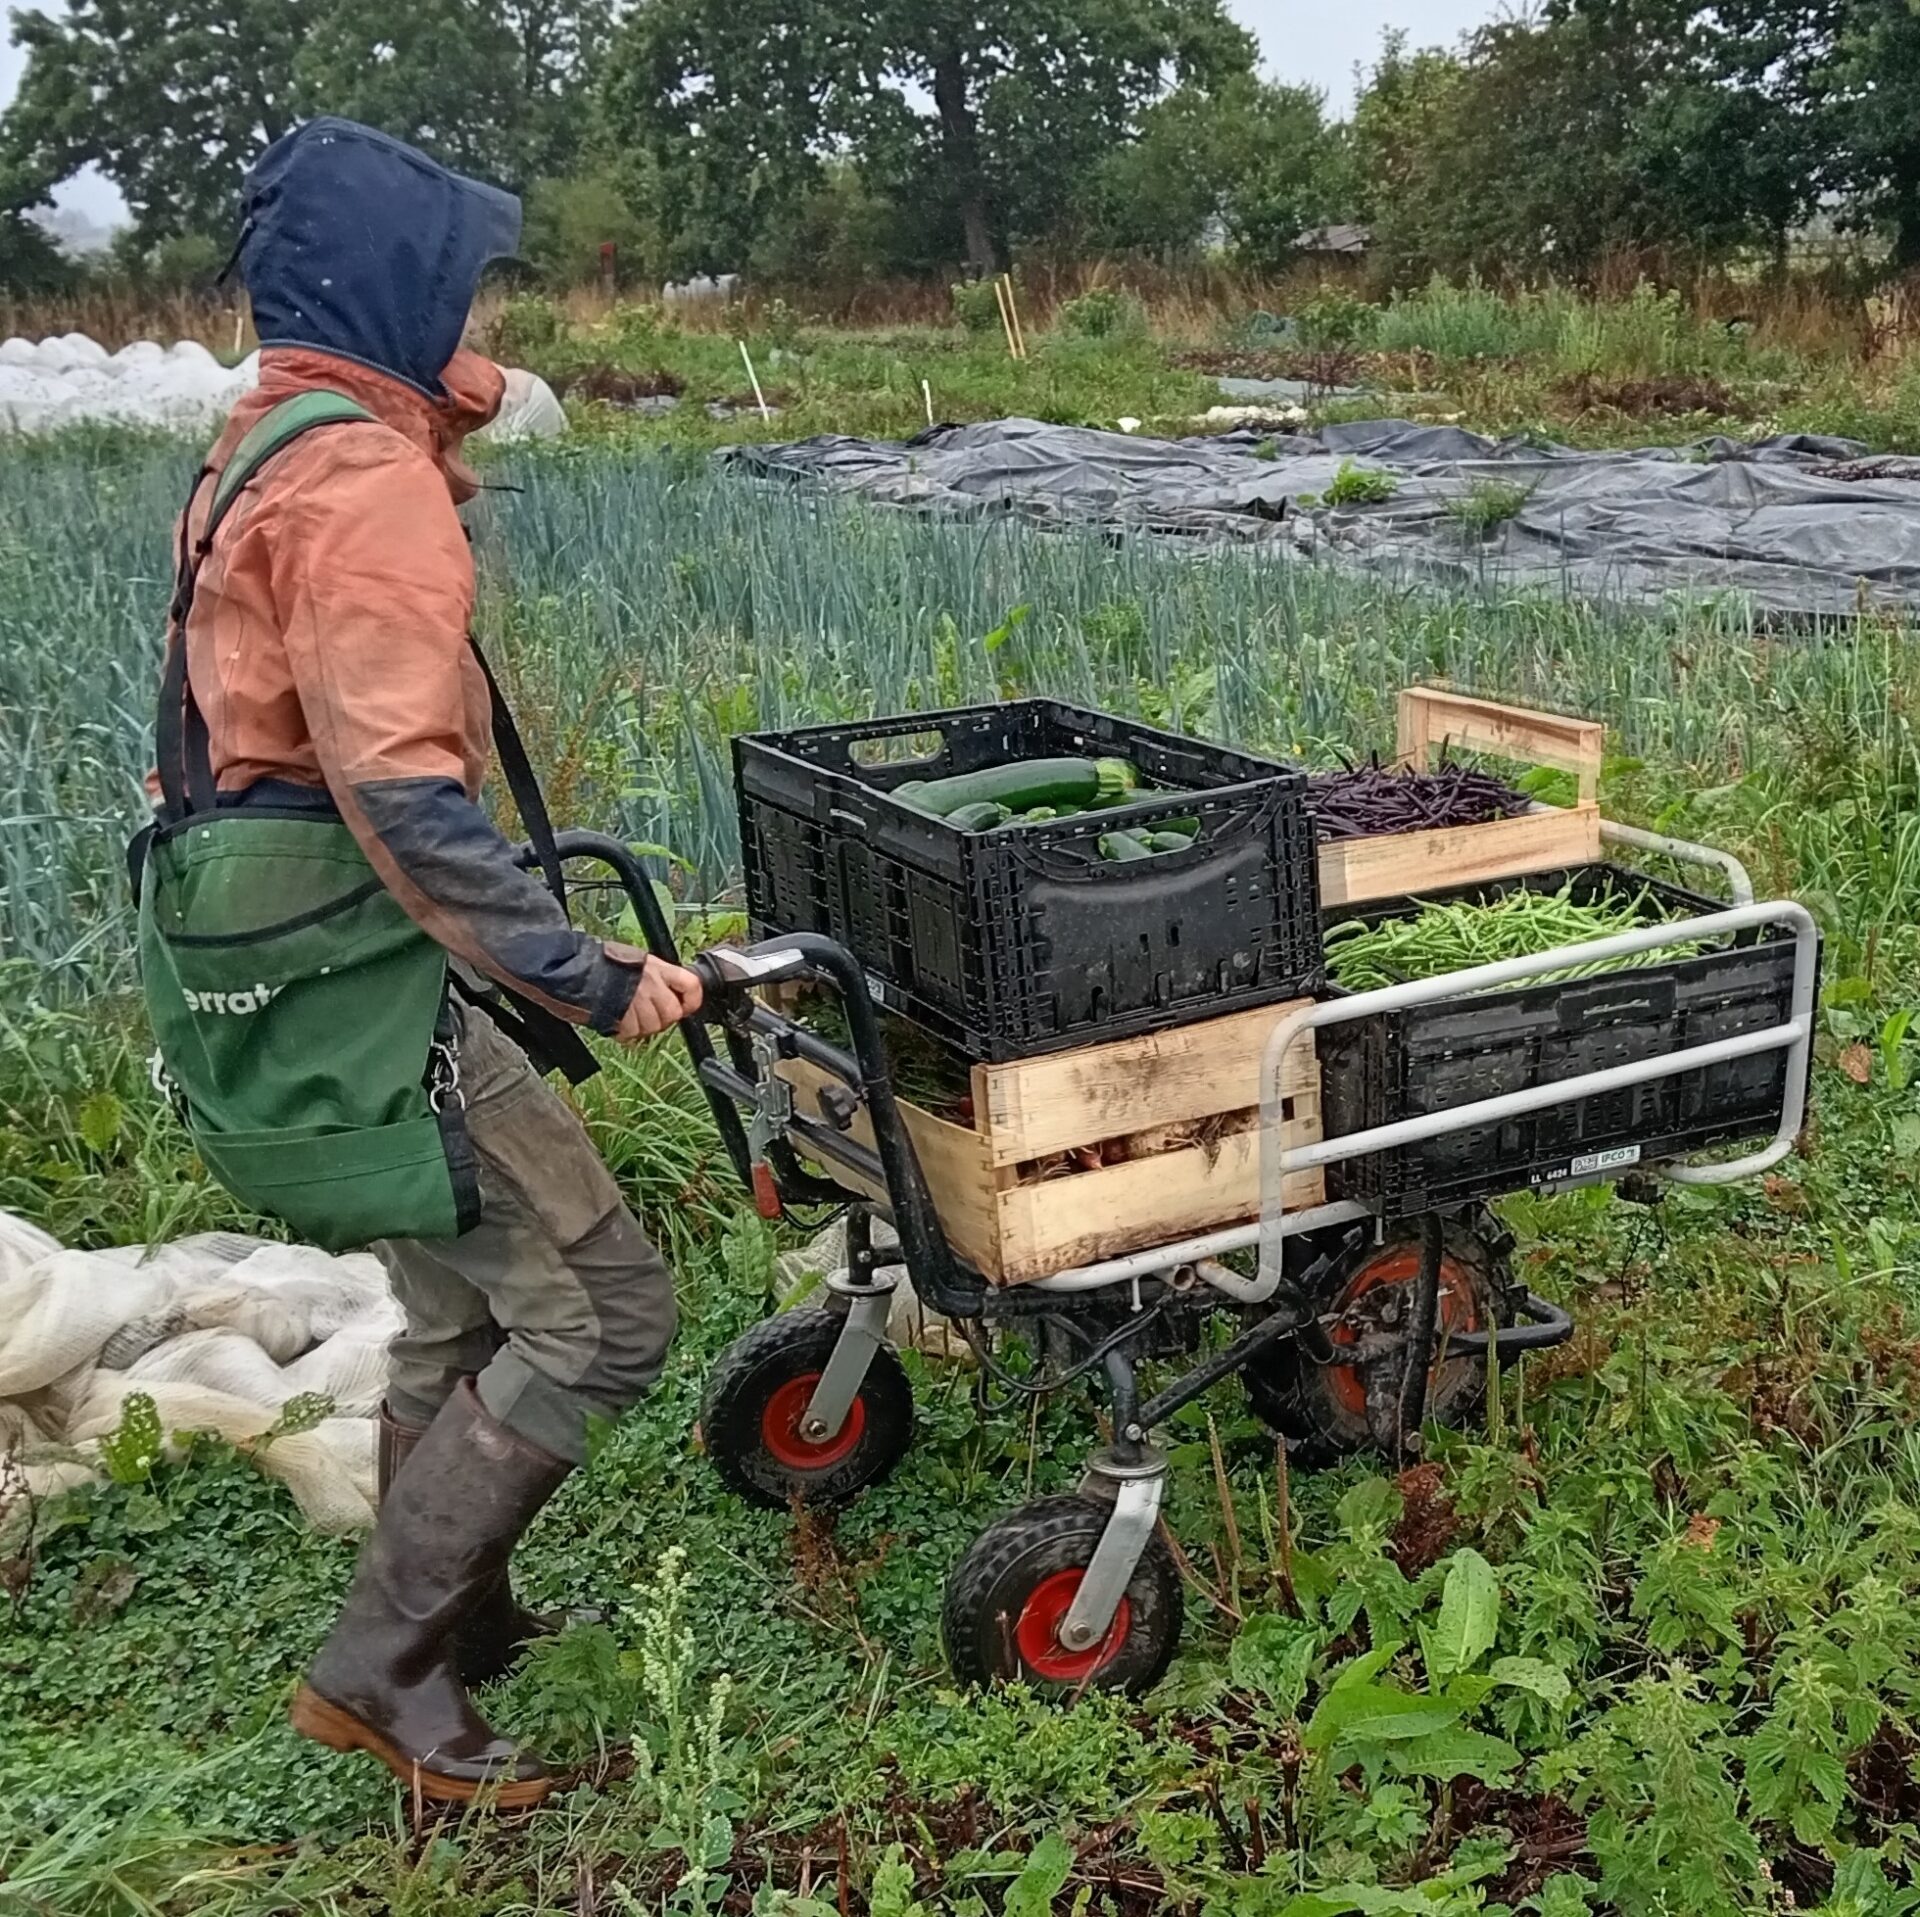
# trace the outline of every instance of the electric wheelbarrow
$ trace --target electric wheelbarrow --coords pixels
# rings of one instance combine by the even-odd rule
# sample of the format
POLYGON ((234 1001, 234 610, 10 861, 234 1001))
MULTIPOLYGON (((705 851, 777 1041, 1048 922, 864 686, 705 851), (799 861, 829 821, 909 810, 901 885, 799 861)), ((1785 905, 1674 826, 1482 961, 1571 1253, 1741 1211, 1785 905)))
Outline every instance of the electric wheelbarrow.
MULTIPOLYGON (((1427 1418, 1456 1423, 1475 1404, 1489 1367, 1566 1340, 1572 1317, 1509 1278, 1508 1237, 1479 1202, 1396 1216, 1360 1198, 1293 1204, 1296 1173, 1747 1060, 1782 1061, 1769 1143, 1734 1159, 1661 1163, 1635 1146, 1571 1161, 1561 1184, 1656 1172, 1680 1182, 1721 1184, 1760 1173, 1791 1151, 1803 1118, 1818 969, 1818 932, 1803 906, 1753 900, 1743 872, 1711 853, 1735 878, 1735 905, 1516 960, 1299 1006, 1274 1023, 1263 1054, 1259 1218, 1011 1284, 992 1282, 951 1243, 894 1085, 886 1037, 863 966, 841 943, 809 933, 695 955, 706 1007, 681 1029, 733 1163, 765 1216, 816 1204, 846 1211, 846 1265, 826 1280, 826 1302, 775 1314, 735 1341, 711 1371, 700 1422, 710 1460, 736 1492, 766 1507, 841 1504, 890 1475, 911 1447, 915 1421, 908 1377, 886 1334, 899 1275, 967 1340, 988 1377, 1029 1398, 1087 1378, 1104 1384, 1113 1438, 1089 1457, 1077 1493, 1033 1500, 986 1527, 947 1581, 942 1630, 958 1678, 1143 1691, 1163 1673, 1178 1644, 1183 1610, 1180 1573, 1159 1519, 1168 1464, 1152 1436, 1173 1415, 1233 1374, 1306 1463, 1369 1443, 1402 1461, 1416 1455, 1427 1418), (1289 1073, 1314 1033, 1390 1013, 1460 1004, 1515 985, 1689 941, 1739 942, 1766 934, 1790 948, 1787 1011, 1704 1040, 1304 1144, 1284 1121, 1289 1073), (844 1047, 773 1008, 768 988, 799 982, 833 991, 845 1016, 844 1047), (1022 1336, 1039 1358, 1031 1373, 1008 1368, 999 1351, 1008 1333, 1022 1336), (1147 1360, 1186 1362, 1170 1380, 1143 1394, 1139 1367, 1147 1360), (797 1067, 815 1081, 810 1110, 794 1098, 797 1067), (890 1226, 896 1246, 876 1245, 875 1223, 890 1226)), ((611 866, 656 954, 678 961, 672 931, 640 861, 618 840, 576 832, 560 836, 560 856, 611 866)), ((1632 842, 1684 853, 1697 850, 1622 832, 1632 842)))

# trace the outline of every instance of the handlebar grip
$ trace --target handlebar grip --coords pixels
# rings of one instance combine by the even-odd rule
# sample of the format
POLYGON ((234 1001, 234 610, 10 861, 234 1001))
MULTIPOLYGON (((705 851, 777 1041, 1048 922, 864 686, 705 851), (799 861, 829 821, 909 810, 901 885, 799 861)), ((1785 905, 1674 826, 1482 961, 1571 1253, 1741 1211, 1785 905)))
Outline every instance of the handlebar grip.
POLYGON ((813 975, 815 969, 801 951, 776 942, 746 950, 721 946, 697 954, 689 964, 701 982, 704 995, 711 1000, 727 1000, 756 987, 771 985, 813 975))

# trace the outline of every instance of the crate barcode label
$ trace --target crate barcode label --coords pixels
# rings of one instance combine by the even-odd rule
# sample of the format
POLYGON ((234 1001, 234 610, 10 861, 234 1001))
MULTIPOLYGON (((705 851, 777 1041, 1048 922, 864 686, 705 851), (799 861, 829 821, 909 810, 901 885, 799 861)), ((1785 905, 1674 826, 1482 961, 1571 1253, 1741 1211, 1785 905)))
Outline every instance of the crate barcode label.
POLYGON ((1641 1148, 1635 1145, 1576 1156, 1571 1160, 1568 1176, 1580 1177, 1634 1165, 1641 1160, 1641 1148))
POLYGON ((886 987, 883 981, 871 973, 866 973, 865 978, 870 997, 877 1005, 886 1003, 886 987))

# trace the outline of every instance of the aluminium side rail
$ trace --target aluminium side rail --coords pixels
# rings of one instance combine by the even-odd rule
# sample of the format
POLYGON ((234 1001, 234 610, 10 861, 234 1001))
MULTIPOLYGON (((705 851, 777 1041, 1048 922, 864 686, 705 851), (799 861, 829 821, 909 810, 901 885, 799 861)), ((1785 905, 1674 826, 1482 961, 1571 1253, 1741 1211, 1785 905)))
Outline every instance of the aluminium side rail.
POLYGON ((1783 1111, 1771 1142, 1757 1151, 1724 1163, 1657 1165, 1659 1174, 1680 1183, 1725 1184, 1766 1170, 1790 1153, 1803 1123, 1817 975, 1818 931, 1809 911, 1795 901, 1775 901, 1641 927, 1609 937, 1315 1004, 1280 1021, 1267 1041, 1262 1074, 1262 1218, 1257 1221, 1037 1280, 1032 1288, 1072 1292, 1125 1283, 1187 1265, 1204 1265, 1227 1252, 1261 1247, 1260 1276, 1219 1287, 1247 1305, 1265 1302, 1281 1285, 1284 1241, 1288 1236, 1375 1215, 1368 1206, 1350 1200, 1287 1212, 1282 1194, 1290 1174, 1765 1052, 1787 1052, 1783 1111), (1281 1073, 1289 1050, 1306 1034, 1322 1027, 1504 986, 1559 970, 1692 941, 1725 937, 1772 923, 1791 927, 1796 945, 1789 1017, 1779 1024, 1311 1144, 1289 1148, 1284 1138, 1281 1073))
POLYGON ((1603 818, 1598 825, 1603 843, 1618 844, 1656 853, 1680 863, 1697 865, 1719 871, 1726 877, 1731 893, 1731 902, 1736 906, 1751 905, 1755 897, 1751 879, 1744 865, 1732 854, 1713 847, 1677 839, 1641 828, 1621 824, 1603 818))

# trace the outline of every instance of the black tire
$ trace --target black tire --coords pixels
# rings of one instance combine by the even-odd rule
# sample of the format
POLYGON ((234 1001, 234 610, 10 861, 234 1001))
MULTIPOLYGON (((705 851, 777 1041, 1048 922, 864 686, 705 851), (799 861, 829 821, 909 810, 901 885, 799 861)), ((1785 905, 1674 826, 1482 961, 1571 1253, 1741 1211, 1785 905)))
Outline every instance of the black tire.
POLYGON ((841 1331, 842 1316, 826 1308, 808 1307, 776 1315, 749 1330, 722 1353, 709 1376, 699 1423, 707 1455, 726 1483, 750 1502, 770 1508, 841 1505, 891 1475, 910 1448, 915 1427, 911 1388, 897 1353, 885 1345, 875 1351, 846 1424, 837 1438, 815 1448, 799 1437, 794 1407, 803 1408, 809 1385, 821 1373, 841 1331))
POLYGON ((1059 1696, 1090 1688, 1143 1694, 1163 1675, 1176 1650, 1183 1622, 1183 1592, 1171 1554, 1158 1533, 1151 1537, 1128 1587, 1123 1610, 1103 1644, 1077 1657, 1054 1644, 1054 1655, 1034 1654, 1048 1614, 1063 1611, 1077 1581, 1068 1574, 1084 1571, 1109 1518, 1110 1506, 1081 1496, 1057 1496, 1031 1502, 983 1530, 951 1573, 946 1586, 942 1630, 951 1669, 962 1682, 980 1684, 1020 1680, 1059 1696))
MULTIPOLYGON (((1357 1375, 1353 1367, 1315 1364, 1289 1339, 1264 1351, 1241 1373, 1251 1406, 1259 1417, 1288 1440, 1292 1460, 1309 1467, 1321 1467, 1373 1446, 1363 1391, 1356 1397, 1357 1375)), ((1444 1227, 1442 1325, 1446 1325, 1449 1295, 1455 1299, 1457 1329, 1503 1327, 1513 1323, 1508 1234, 1480 1207, 1460 1219, 1447 1221, 1444 1227)), ((1325 1276, 1316 1305, 1322 1313, 1341 1308, 1368 1287, 1369 1275, 1384 1269, 1405 1271, 1409 1255, 1416 1270, 1421 1245, 1417 1220, 1392 1228, 1384 1245, 1368 1244, 1333 1265, 1325 1276)), ((1428 1418, 1444 1425, 1460 1428, 1480 1412, 1485 1400, 1485 1361, 1481 1355, 1465 1355, 1441 1362, 1429 1384, 1428 1418)))

